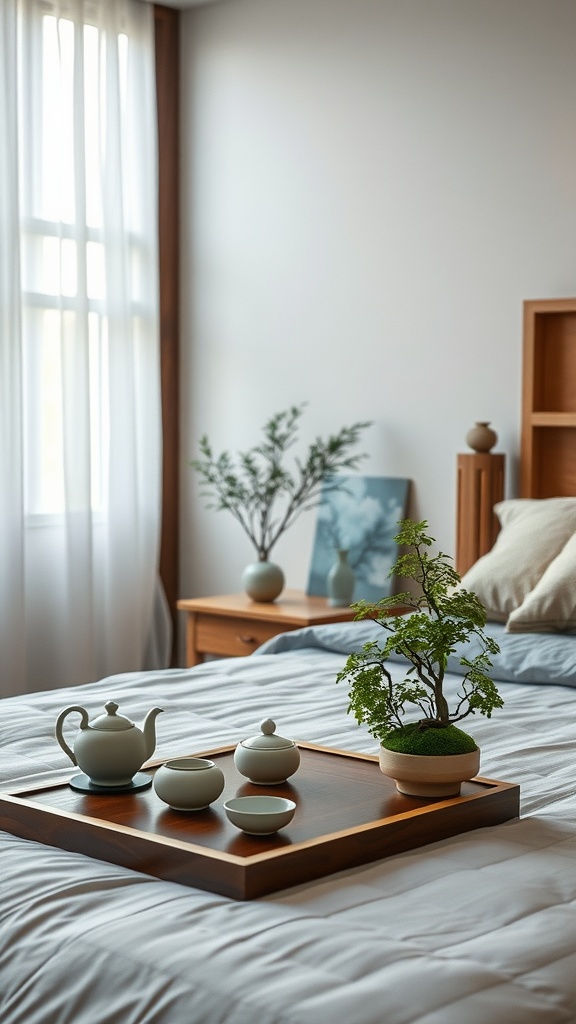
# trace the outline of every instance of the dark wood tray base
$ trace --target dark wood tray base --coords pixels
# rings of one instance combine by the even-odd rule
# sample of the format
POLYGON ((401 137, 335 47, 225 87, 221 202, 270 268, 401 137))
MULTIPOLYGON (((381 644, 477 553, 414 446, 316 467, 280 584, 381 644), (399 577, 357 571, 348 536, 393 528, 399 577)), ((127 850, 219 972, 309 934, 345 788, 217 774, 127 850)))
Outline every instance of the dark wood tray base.
MULTIPOLYGON (((479 778, 463 785, 461 796, 434 801, 400 795, 392 782, 380 773, 377 757, 351 753, 300 743, 301 767, 289 782, 271 787, 257 786, 242 779, 233 763, 234 746, 194 754, 212 759, 222 768, 226 781, 222 796, 206 810, 184 813, 168 808, 151 788, 135 793, 80 793, 62 781, 22 792, 0 793, 0 829, 21 837, 90 856, 159 877, 241 899, 250 899, 415 848, 461 833, 505 821, 519 815, 519 785, 479 778), (298 807, 291 824, 273 836, 249 836, 237 830, 227 819, 222 803, 232 796, 269 792, 294 799, 298 807)), ((162 761, 145 769, 151 777, 162 761)))

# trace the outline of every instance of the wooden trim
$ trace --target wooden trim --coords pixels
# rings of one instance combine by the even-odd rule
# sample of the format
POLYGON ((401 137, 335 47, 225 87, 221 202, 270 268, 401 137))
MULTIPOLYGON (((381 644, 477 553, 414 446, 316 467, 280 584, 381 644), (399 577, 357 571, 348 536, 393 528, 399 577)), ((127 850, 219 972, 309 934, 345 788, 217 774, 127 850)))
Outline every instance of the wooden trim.
POLYGON ((530 418, 530 422, 533 427, 565 427, 572 428, 576 427, 576 413, 564 412, 534 412, 530 418))
POLYGON ((163 443, 162 518, 160 560, 160 574, 170 609, 173 625, 173 640, 171 664, 175 664, 177 627, 176 607, 179 585, 179 320, 179 46, 180 11, 154 4, 158 133, 158 162, 159 186, 158 203, 162 414, 163 443))
POLYGON ((530 417, 534 404, 534 376, 535 320, 531 304, 526 301, 523 306, 523 351, 522 376, 521 450, 520 457, 520 497, 533 497, 534 440, 530 417))

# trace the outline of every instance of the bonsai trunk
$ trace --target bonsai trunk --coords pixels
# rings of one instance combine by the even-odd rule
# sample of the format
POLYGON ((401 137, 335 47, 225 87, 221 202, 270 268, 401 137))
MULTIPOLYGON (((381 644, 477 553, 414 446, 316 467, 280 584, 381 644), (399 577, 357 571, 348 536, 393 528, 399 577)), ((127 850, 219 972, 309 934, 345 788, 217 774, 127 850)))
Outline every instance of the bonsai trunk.
POLYGON ((441 684, 439 681, 435 688, 435 698, 438 720, 442 727, 447 727, 450 723, 450 713, 448 703, 441 690, 441 684))

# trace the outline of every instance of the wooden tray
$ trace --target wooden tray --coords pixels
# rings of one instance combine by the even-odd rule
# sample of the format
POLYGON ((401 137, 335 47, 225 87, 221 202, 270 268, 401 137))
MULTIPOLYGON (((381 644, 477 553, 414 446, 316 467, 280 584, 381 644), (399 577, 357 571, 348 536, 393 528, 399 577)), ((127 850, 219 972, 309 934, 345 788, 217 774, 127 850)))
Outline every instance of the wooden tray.
MULTIPOLYGON (((240 899, 250 899, 474 829, 500 823, 519 815, 519 785, 479 778, 463 785, 460 797, 432 800, 402 796, 380 771, 377 758, 301 743, 301 766, 290 782, 268 788, 244 782, 233 764, 233 746, 194 755, 212 758, 223 770, 226 781, 222 796, 208 809, 190 813, 173 811, 156 796, 153 788, 134 794, 82 794, 71 789, 67 782, 50 782, 23 791, 0 794, 0 829, 19 836, 123 866, 159 877, 240 899), (274 836, 251 837, 237 830, 226 818, 222 802, 235 795, 247 795, 266 792, 291 798, 298 804, 291 824, 274 836)), ((152 775, 160 761, 146 768, 152 775)))

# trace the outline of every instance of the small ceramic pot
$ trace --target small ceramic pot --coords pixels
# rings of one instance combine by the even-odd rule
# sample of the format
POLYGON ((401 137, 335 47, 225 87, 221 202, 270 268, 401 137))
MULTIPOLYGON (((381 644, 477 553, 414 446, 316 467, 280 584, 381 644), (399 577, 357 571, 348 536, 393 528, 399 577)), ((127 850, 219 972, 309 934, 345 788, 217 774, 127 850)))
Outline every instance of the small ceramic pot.
POLYGON ((462 782, 467 781, 478 775, 480 763, 480 749, 462 754, 450 755, 419 755, 402 753, 380 746, 379 759, 381 772, 395 781, 397 790, 405 795, 424 797, 445 797, 459 795, 462 782))
POLYGON ((238 771, 253 783, 271 785, 282 783, 295 773, 300 763, 300 752, 295 742, 275 734, 275 723, 268 718, 261 723, 261 733, 239 743, 234 754, 234 763, 238 771))
POLYGON ((204 809, 221 795, 225 782, 223 771, 212 761, 204 758, 186 757, 168 761, 157 770, 154 776, 153 787, 159 798, 176 810, 192 811, 204 809))
POLYGON ((490 426, 488 421, 477 421, 474 426, 470 429, 466 435, 466 441, 470 448, 478 453, 487 453, 494 447, 498 439, 496 432, 490 426))

